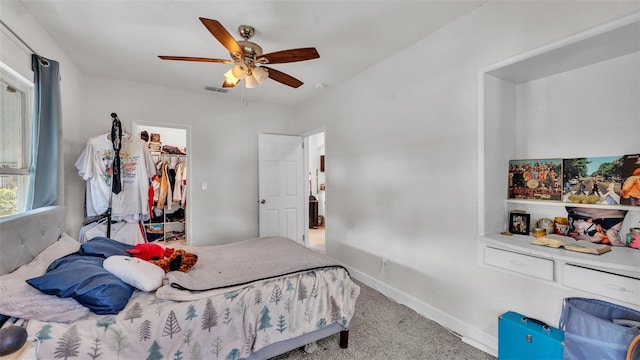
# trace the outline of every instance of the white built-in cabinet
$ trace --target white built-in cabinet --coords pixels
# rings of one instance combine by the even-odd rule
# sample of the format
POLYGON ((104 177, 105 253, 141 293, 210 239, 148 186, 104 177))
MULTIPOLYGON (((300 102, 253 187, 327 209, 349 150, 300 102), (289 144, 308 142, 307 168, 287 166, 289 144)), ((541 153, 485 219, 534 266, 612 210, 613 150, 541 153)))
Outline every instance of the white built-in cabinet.
MULTIPOLYGON (((608 156, 640 153, 640 13, 628 17, 590 30, 536 50, 481 69, 478 74, 478 177, 479 181, 477 258, 480 265, 549 284, 578 291, 586 296, 595 295, 623 305, 640 306, 640 250, 624 247, 613 247, 612 251, 601 255, 585 254, 530 244, 534 237, 521 235, 507 236, 500 235, 506 228, 508 213, 513 210, 523 210, 530 214, 532 225, 539 219, 567 215, 565 206, 577 206, 558 202, 507 200, 508 162, 512 159, 539 159, 608 156)), ((631 227, 640 227, 640 207, 616 206, 629 211, 622 228, 623 237, 631 227)))

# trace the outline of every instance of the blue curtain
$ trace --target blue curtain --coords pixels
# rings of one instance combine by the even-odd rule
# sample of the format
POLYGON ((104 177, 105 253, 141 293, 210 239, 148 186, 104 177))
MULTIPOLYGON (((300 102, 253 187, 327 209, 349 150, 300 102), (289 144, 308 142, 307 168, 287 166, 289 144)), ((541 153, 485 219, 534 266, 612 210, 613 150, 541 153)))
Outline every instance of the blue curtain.
POLYGON ((57 201, 58 191, 59 141, 59 125, 61 116, 59 63, 55 61, 36 55, 32 55, 32 69, 34 73, 34 110, 32 128, 29 189, 27 196, 27 209, 34 209, 45 206, 55 205, 57 201))

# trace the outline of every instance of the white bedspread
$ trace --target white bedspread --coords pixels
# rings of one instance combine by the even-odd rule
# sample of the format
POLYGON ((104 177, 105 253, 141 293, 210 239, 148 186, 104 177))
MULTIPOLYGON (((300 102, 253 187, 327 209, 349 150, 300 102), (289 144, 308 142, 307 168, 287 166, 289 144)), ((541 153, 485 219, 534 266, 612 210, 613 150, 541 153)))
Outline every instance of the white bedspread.
POLYGON ((290 339, 335 323, 348 327, 354 313, 355 305, 360 289, 350 278, 344 268, 328 268, 294 274, 253 284, 232 290, 228 289, 220 295, 188 302, 167 301, 156 298, 153 293, 136 292, 125 309, 118 315, 92 315, 71 324, 51 323, 30 320, 26 328, 30 336, 37 336, 40 340, 39 359, 73 358, 86 359, 94 358, 115 359, 242 359, 270 344, 290 339))
POLYGON ((210 290, 245 284, 258 280, 268 279, 300 271, 317 269, 334 266, 341 266, 339 262, 305 247, 290 239, 282 237, 262 237, 222 245, 199 247, 192 250, 198 257, 198 263, 187 272, 172 271, 167 274, 167 278, 171 287, 183 290, 210 290))

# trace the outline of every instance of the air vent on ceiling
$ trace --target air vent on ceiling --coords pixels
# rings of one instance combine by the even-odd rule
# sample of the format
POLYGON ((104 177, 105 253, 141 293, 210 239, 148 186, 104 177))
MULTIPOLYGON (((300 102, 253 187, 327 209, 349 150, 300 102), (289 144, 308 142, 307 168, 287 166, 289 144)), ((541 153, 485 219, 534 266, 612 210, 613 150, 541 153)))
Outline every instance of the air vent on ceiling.
POLYGON ((205 89, 211 91, 221 93, 226 93, 230 90, 229 89, 225 88, 223 88, 212 86, 205 86, 205 89))

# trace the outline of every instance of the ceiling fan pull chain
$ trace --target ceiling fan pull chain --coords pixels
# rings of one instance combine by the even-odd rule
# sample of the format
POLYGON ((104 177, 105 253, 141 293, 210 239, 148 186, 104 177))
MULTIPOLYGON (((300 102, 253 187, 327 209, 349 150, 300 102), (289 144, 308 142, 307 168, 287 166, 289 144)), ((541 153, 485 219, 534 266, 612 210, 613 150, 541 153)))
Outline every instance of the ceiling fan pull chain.
MULTIPOLYGON (((247 107, 248 103, 246 97, 246 86, 242 86, 242 100, 241 98, 242 104, 243 106, 247 107)), ((243 83, 247 81, 242 79, 243 83)))

